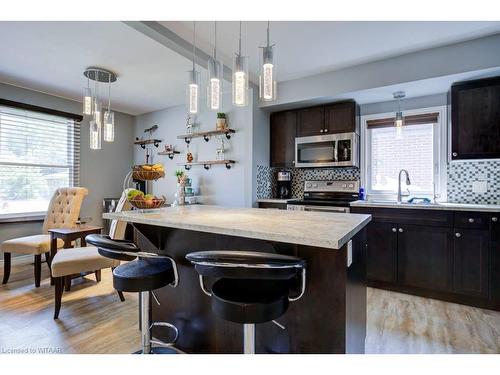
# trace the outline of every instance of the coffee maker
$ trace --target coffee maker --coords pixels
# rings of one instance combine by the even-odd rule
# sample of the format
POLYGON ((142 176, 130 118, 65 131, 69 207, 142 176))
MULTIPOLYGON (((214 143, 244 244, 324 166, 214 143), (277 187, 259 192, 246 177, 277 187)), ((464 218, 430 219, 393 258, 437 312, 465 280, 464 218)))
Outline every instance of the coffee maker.
POLYGON ((291 190, 292 176, 290 171, 280 171, 277 175, 277 190, 278 198, 281 199, 289 199, 291 196, 291 190))

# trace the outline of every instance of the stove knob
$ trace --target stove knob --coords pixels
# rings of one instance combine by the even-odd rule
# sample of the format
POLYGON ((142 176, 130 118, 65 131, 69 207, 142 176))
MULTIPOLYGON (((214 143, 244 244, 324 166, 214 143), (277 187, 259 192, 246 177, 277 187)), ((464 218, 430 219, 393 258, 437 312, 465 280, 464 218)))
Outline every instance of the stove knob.
POLYGON ((350 184, 347 186, 351 189, 354 188, 354 184, 350 184))
POLYGON ((345 188, 343 189, 347 188, 347 184, 342 184, 342 188, 345 188))
POLYGON ((306 187, 309 188, 313 185, 310 183, 306 183, 306 187))
POLYGON ((313 188, 317 188, 319 186, 316 184, 317 183, 313 184, 313 188))

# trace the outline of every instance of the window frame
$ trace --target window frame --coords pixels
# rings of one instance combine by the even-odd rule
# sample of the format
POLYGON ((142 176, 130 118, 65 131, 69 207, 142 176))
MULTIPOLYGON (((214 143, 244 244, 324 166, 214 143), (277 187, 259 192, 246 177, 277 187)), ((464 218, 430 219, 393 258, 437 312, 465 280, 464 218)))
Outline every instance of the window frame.
MULTIPOLYGON (((447 156, 449 140, 447 116, 447 105, 431 107, 413 109, 403 111, 403 116, 422 114, 433 112, 438 112, 438 122, 433 125, 433 158, 434 162, 433 171, 433 177, 435 184, 435 190, 436 198, 442 201, 446 201, 447 168, 448 158, 447 156)), ((365 187, 366 196, 370 199, 395 200, 398 194, 391 191, 371 190, 371 145, 371 133, 367 127, 367 121, 372 120, 390 117, 394 117, 394 112, 381 113, 365 115, 361 116, 361 161, 360 165, 361 173, 361 186, 365 187)), ((417 194, 420 196, 434 198, 431 194, 417 194)), ((410 185, 410 196, 412 195, 410 185)))
MULTIPOLYGON (((60 118, 62 122, 68 123, 67 132, 69 137, 71 137, 73 150, 71 150, 72 160, 70 164, 54 164, 15 162, 0 162, 1 165, 14 166, 27 166, 42 167, 67 168, 69 173, 70 187, 75 186, 79 186, 80 170, 80 145, 81 141, 80 132, 80 124, 83 118, 82 116, 70 113, 24 103, 12 101, 0 98, 0 107, 12 108, 16 110, 33 112, 34 115, 39 114, 47 115, 60 118), (72 135, 69 134, 72 130, 72 135)), ((47 211, 36 211, 0 214, 0 223, 8 223, 30 221, 41 221, 45 218, 47 211)))

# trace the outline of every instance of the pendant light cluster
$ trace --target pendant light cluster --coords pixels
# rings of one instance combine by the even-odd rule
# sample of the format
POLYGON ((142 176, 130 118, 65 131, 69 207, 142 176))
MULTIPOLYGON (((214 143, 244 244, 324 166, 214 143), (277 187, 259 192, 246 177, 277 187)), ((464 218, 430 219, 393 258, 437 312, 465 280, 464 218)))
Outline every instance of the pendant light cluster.
POLYGON ((396 134, 397 138, 400 138, 402 134, 402 130, 404 123, 404 119, 403 114, 401 110, 401 99, 403 99, 406 95, 404 91, 398 91, 393 93, 393 95, 394 99, 398 100, 398 109, 395 115, 395 120, 394 125, 396 129, 396 134))
MULTIPOLYGON (((248 105, 249 93, 249 57, 242 55, 242 23, 240 20, 239 29, 238 50, 235 54, 233 62, 232 81, 232 102, 234 106, 240 107, 244 107, 248 105)), ((269 21, 267 27, 266 39, 267 43, 265 47, 260 47, 262 50, 260 61, 259 96, 262 101, 270 102, 276 100, 276 72, 274 44, 270 45, 269 21)), ((214 51, 208 62, 207 105, 210 110, 217 112, 222 110, 223 74, 223 65, 221 61, 217 59, 217 22, 214 22, 214 51)), ((196 69, 196 25, 193 21, 193 52, 192 69, 188 72, 187 95, 187 105, 189 114, 196 114, 199 112, 200 78, 200 73, 196 69)))
POLYGON ((117 80, 117 76, 112 72, 101 68, 93 67, 89 67, 84 72, 84 76, 87 77, 87 86, 84 90, 83 105, 83 115, 92 116, 90 123, 89 144, 91 149, 101 149, 102 145, 101 138, 103 137, 105 142, 114 142, 114 113, 111 109, 111 84, 117 80), (99 94, 99 87, 100 83, 108 84, 108 103, 106 111, 103 114, 103 109, 99 94), (94 81, 94 90, 91 89, 90 80, 94 81))

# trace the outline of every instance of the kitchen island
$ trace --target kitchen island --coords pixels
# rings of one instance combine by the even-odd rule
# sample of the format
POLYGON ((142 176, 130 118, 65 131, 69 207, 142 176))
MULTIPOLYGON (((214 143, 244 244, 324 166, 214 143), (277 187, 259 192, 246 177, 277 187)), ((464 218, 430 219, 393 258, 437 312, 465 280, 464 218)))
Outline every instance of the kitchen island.
MULTIPOLYGON (((211 300, 200 290, 197 272, 184 256, 190 252, 208 250, 246 250, 293 255, 303 258, 307 263, 307 279, 306 292, 300 300, 291 303, 287 313, 278 320, 286 329, 282 329, 272 322, 256 325, 256 353, 363 353, 366 330, 366 240, 365 227, 371 219, 370 215, 333 213, 304 212, 249 208, 233 208, 214 206, 195 205, 191 206, 170 207, 158 210, 134 211, 103 214, 104 218, 126 221, 132 224, 136 231, 138 245, 144 250, 172 256, 178 264, 180 281, 177 288, 164 287, 156 292, 160 300, 161 306, 153 304, 153 320, 172 322, 179 330, 179 339, 176 346, 189 353, 242 353, 242 326, 218 318, 211 310, 211 300)), ((162 338, 162 331, 153 334, 162 338)))

